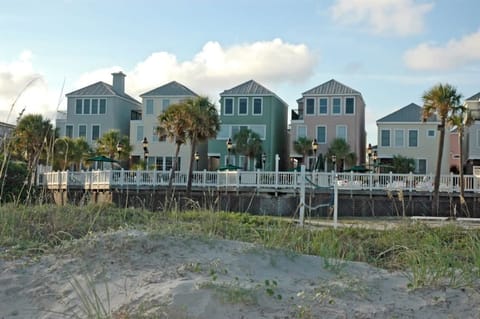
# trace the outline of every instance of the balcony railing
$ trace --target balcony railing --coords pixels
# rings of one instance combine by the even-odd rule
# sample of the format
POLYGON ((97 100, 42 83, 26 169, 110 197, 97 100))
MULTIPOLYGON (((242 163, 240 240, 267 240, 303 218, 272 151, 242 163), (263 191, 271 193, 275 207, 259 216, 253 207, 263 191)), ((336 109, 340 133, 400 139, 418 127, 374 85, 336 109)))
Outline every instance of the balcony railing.
MULTIPOLYGON (((78 188, 88 190, 122 189, 135 188, 159 188, 169 186, 170 172, 161 171, 137 170, 133 171, 127 170, 99 170, 97 171, 62 171, 43 173, 41 180, 45 186, 51 189, 57 189, 78 188)), ((332 187, 336 180, 339 190, 390 191, 421 192, 432 192, 434 175, 408 174, 392 174, 360 173, 306 172, 306 187, 315 189, 332 187)), ((241 189, 254 188, 267 190, 275 190, 294 191, 299 189, 301 181, 300 172, 250 171, 205 171, 193 171, 192 182, 193 188, 226 188, 241 189)), ((439 188, 441 192, 456 193, 460 192, 459 175, 449 174, 441 176, 439 188)), ((470 175, 464 175, 465 192, 480 192, 480 179, 470 175)), ((175 172, 173 178, 172 185, 178 187, 186 187, 188 178, 185 172, 175 172)))

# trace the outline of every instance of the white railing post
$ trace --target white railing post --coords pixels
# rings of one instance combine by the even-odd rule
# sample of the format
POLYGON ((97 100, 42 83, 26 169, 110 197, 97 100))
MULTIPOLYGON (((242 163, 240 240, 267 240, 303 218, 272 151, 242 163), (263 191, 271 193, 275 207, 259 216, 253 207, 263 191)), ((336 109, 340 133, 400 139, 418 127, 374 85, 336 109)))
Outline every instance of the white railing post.
POLYGON ((305 201, 305 182, 306 178, 305 169, 305 165, 303 164, 301 165, 300 180, 300 201, 299 206, 300 204, 299 213, 299 222, 300 226, 303 226, 304 224, 305 201))
POLYGON ((338 215, 338 188, 337 177, 335 173, 333 177, 334 185, 334 209, 333 213, 334 221, 334 229, 338 228, 337 227, 338 215))
POLYGON ((280 157, 277 153, 275 156, 275 189, 279 188, 278 187, 278 181, 279 167, 279 163, 280 157))
POLYGON ((207 179, 207 172, 205 168, 203 171, 202 179, 203 177, 203 187, 206 187, 207 179))

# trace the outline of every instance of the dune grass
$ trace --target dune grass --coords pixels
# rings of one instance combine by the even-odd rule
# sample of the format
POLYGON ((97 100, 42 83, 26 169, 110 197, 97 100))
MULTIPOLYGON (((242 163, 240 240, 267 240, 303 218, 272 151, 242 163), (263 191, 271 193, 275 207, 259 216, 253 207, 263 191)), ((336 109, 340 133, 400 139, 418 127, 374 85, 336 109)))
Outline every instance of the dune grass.
POLYGON ((444 285, 460 287, 470 285, 478 279, 480 268, 480 230, 463 228, 454 223, 433 227, 425 223, 403 221, 395 229, 377 230, 354 227, 335 229, 300 228, 292 220, 265 216, 255 216, 247 214, 208 211, 204 210, 186 211, 154 212, 136 209, 122 209, 109 205, 93 205, 91 206, 28 206, 20 207, 0 206, 0 256, 12 258, 19 256, 38 256, 67 241, 84 237, 89 233, 132 228, 154 232, 160 232, 177 236, 198 236, 210 238, 221 238, 255 243, 274 248, 280 248, 294 253, 316 255, 325 257, 325 266, 336 268, 344 261, 361 261, 389 270, 404 271, 409 278, 411 288, 444 285))

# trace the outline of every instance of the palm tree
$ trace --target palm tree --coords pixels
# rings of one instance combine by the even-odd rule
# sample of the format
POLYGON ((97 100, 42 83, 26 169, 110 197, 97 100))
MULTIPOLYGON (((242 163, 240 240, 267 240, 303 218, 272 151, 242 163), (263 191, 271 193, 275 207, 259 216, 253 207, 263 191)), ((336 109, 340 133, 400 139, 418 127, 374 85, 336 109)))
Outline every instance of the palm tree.
POLYGON ((185 103, 180 102, 169 106, 164 113, 160 114, 158 117, 159 126, 157 128, 157 133, 161 136, 166 136, 170 141, 175 143, 176 145, 175 153, 169 180, 168 190, 171 191, 174 175, 177 168, 178 156, 180 151, 181 145, 185 143, 187 139, 187 129, 192 125, 189 111, 185 103))
POLYGON ((213 103, 206 97, 199 96, 199 97, 187 99, 184 103, 189 117, 189 126, 186 127, 186 138, 190 140, 191 148, 189 164, 189 168, 187 186, 187 195, 191 193, 192 179, 193 175, 194 155, 196 151, 198 143, 204 142, 211 138, 215 138, 220 128, 220 122, 218 112, 213 103))
POLYGON ((312 140, 311 140, 306 137, 300 137, 295 141, 294 141, 293 145, 295 152, 302 155, 302 161, 303 165, 306 165, 306 160, 308 155, 311 154, 312 150, 312 140))
POLYGON ((69 152, 69 157, 70 159, 69 164, 74 164, 79 170, 85 163, 86 159, 92 156, 94 152, 88 143, 84 138, 78 138, 74 139, 70 139, 69 144, 70 149, 69 152))
POLYGON ((442 159, 444 147, 445 133, 445 127, 449 117, 459 105, 461 97, 461 94, 457 93, 456 88, 449 84, 437 84, 423 94, 422 98, 424 103, 423 107, 422 118, 424 122, 431 116, 435 114, 440 123, 438 129, 440 132, 437 159, 437 163, 434 184, 432 207, 432 213, 437 214, 438 216, 439 202, 439 188, 442 163, 442 159))
MULTIPOLYGON (((128 140, 128 136, 122 136, 118 130, 110 130, 105 133, 97 140, 96 145, 96 153, 98 154, 107 156, 113 159, 115 158, 118 151, 118 145, 122 144, 123 148, 122 149, 123 154, 130 152, 131 148, 128 140)), ((120 153, 118 157, 120 157, 120 153)))
POLYGON ((350 145, 342 138, 335 138, 331 143, 329 148, 327 152, 327 156, 331 159, 333 155, 336 156, 336 161, 335 165, 338 166, 338 162, 342 161, 342 170, 345 163, 350 166, 355 164, 357 158, 356 154, 350 151, 350 145))
POLYGON ((464 182, 464 173, 463 166, 464 162, 463 153, 463 140, 466 127, 470 126, 474 122, 468 109, 465 105, 458 105, 450 115, 448 119, 449 125, 457 127, 460 158, 459 176, 460 196, 460 202, 462 206, 466 204, 464 197, 464 191, 465 187, 464 182))
POLYGON ((258 158, 262 152, 263 149, 262 145, 262 141, 259 134, 249 129, 242 129, 234 135, 233 139, 235 143, 235 151, 240 154, 244 155, 248 159, 244 163, 244 170, 247 170, 247 165, 250 160, 254 158, 258 158))

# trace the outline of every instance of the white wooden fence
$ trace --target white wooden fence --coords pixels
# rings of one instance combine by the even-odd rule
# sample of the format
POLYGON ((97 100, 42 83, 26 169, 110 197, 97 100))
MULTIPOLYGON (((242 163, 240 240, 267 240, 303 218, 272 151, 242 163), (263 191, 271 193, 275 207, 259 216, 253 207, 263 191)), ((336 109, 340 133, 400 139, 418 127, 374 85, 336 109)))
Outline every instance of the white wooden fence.
MULTIPOLYGON (((121 170, 98 170, 96 171, 60 171, 43 173, 38 182, 51 189, 81 188, 87 190, 142 188, 159 188, 168 186, 170 172, 159 171, 121 170)), ((337 178, 337 185, 340 190, 366 190, 370 191, 383 190, 418 192, 432 192, 434 175, 404 174, 388 174, 362 173, 306 172, 306 188, 332 188, 335 174, 337 178)), ((197 188, 256 188, 265 190, 294 191, 300 188, 300 172, 264 171, 205 171, 193 171, 192 187, 197 188)), ((450 174, 441 176, 440 183, 440 192, 459 192, 459 175, 450 174)), ((465 192, 480 192, 480 179, 472 175, 464 175, 465 192)), ((181 172, 175 172, 172 184, 177 187, 187 187, 187 173, 181 172)))

